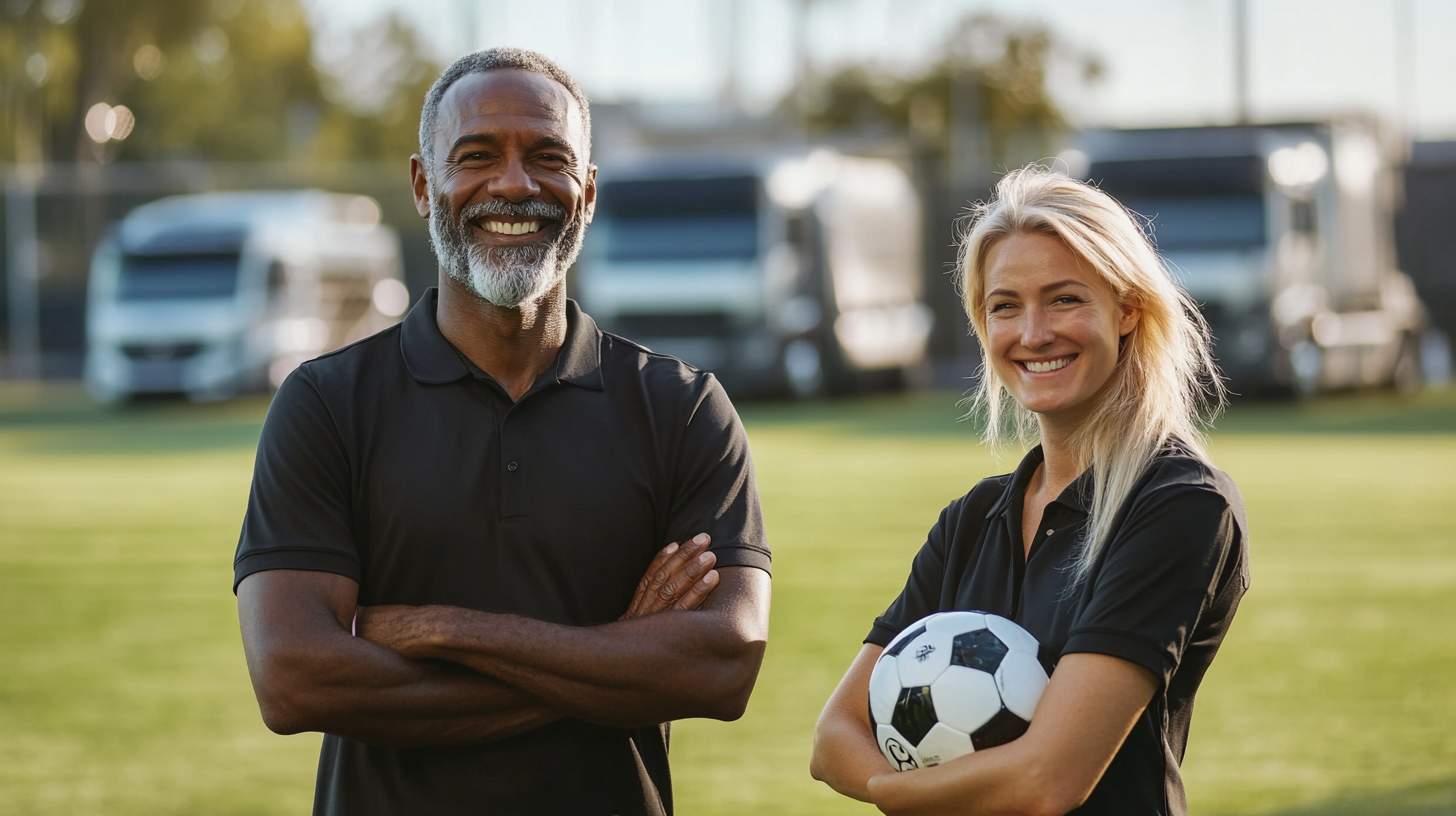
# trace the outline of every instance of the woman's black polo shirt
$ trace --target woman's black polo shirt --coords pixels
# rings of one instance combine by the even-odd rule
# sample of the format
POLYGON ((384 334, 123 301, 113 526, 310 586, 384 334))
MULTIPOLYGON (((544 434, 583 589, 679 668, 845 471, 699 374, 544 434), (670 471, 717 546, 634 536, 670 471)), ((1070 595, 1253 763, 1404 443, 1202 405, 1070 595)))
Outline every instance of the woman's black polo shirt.
MULTIPOLYGON (((713 376, 603 332, 570 301, 566 341, 554 366, 515 404, 492 379, 472 367, 437 330, 433 289, 399 326, 303 365, 279 388, 260 439, 251 495, 235 563, 235 585, 253 572, 283 568, 334 572, 360 582, 360 604, 447 604, 574 625, 609 623, 623 613, 644 570, 662 545, 708 532, 720 566, 769 567, 770 558, 746 436, 726 395, 713 376)), ((315 809, 317 813, 518 813, 645 814, 671 812, 666 728, 612 729, 569 719, 512 738, 470 748, 400 749, 375 747, 328 735, 323 744, 315 809)))
POLYGON ((1051 672, 1062 655, 1081 652, 1113 655, 1149 669, 1162 683, 1087 802, 1073 813, 1130 816, 1187 813, 1179 766, 1186 746, 1195 693, 1223 639, 1249 582, 1247 521, 1239 492, 1226 474, 1176 449, 1164 450, 1145 471, 1117 515, 1112 532, 1083 584, 1067 591, 1090 501, 1091 473, 1085 473, 1046 507, 1028 558, 1023 556, 1021 515, 1026 487, 1044 455, 1039 447, 1028 453, 1014 473, 986 479, 945 509, 915 559, 904 592, 875 623, 865 642, 885 646, 903 629, 932 612, 961 609, 985 610, 1014 620, 1039 640, 1043 665, 1051 672))

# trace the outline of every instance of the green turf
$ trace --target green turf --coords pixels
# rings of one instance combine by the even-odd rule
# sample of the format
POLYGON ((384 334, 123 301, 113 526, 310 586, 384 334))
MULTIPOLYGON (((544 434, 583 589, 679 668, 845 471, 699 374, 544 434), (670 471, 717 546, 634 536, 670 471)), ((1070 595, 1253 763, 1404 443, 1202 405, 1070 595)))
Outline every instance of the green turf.
MULTIPOLYGON (((72 390, 20 391, 0 389, 0 814, 277 814, 307 812, 318 737, 274 737, 259 722, 242 660, 230 586, 230 565, 264 403, 258 400, 207 406, 155 404, 118 412, 92 408, 72 390)), ((1253 531, 1254 585, 1200 696, 1185 773, 1196 815, 1456 814, 1456 523, 1448 514, 1456 488, 1456 392, 1405 399, 1376 395, 1335 398, 1309 404, 1240 404, 1220 421, 1213 454, 1245 492, 1253 531)), ((807 778, 812 721, 872 619, 898 591, 910 558, 941 507, 980 477, 1014 467, 1015 453, 995 461, 957 417, 954 395, 932 394, 815 405, 745 406, 775 555, 775 599, 769 656, 747 716, 737 723, 683 722, 673 732, 674 773, 681 814, 868 812, 807 778)))

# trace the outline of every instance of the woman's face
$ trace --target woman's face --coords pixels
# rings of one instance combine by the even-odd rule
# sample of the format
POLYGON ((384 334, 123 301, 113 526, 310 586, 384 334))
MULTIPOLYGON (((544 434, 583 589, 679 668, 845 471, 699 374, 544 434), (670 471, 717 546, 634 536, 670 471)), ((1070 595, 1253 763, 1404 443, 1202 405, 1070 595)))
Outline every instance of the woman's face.
POLYGON ((987 254, 984 304, 990 365, 1016 400, 1039 417, 1045 429, 1049 423, 1069 430, 1086 418, 1111 379, 1117 363, 1120 338, 1132 330, 1141 314, 1134 308, 1118 304, 1110 286, 1057 237, 1041 233, 1018 233, 997 242, 987 254))

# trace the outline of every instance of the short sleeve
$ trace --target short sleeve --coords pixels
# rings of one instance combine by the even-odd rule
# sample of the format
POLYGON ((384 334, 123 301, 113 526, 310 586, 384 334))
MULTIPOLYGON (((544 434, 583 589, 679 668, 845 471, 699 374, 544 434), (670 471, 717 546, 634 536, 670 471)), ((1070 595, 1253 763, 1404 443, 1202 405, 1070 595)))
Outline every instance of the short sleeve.
POLYGON ((298 569, 337 573, 360 582, 361 570, 352 535, 349 465, 338 431, 319 392, 303 368, 294 372, 279 389, 270 407, 262 429, 248 504, 235 559, 234 590, 251 573, 276 569, 298 569))
POLYGON ((955 505, 945 508, 927 535, 927 539, 915 557, 905 586, 901 593, 882 615, 877 617, 864 642, 885 647, 907 626, 935 612, 940 611, 940 599, 946 568, 946 542, 953 537, 949 527, 955 505))
POLYGON ((718 567, 747 566, 770 571, 771 559, 747 436, 740 419, 717 379, 709 375, 686 425, 677 456, 668 522, 669 540, 683 540, 702 531, 710 535, 718 567))
POLYGON ((1236 512, 1228 498, 1211 486, 1182 484, 1152 491, 1137 497, 1106 547, 1104 558, 1088 577, 1087 603, 1073 623, 1063 653, 1101 653, 1125 659, 1152 671, 1166 689, 1188 646, 1221 595, 1231 572, 1226 568, 1241 538, 1236 512))

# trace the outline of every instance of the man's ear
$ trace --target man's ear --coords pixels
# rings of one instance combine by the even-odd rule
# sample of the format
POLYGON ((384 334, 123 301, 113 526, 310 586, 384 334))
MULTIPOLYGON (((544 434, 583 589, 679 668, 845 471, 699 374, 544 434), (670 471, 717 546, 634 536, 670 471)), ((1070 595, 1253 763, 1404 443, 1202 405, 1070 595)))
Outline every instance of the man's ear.
POLYGON ((597 187, 596 185, 597 165, 588 165, 585 177, 583 194, 584 200, 584 224, 590 224, 593 218, 596 204, 597 187))
POLYGON ((410 159, 410 171, 412 191, 418 214, 423 218, 429 218, 431 207, 428 171, 425 165, 423 157, 419 154, 413 154, 410 159))

